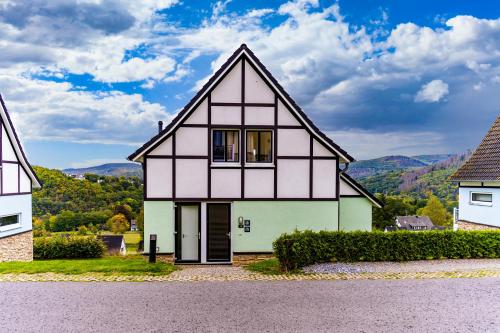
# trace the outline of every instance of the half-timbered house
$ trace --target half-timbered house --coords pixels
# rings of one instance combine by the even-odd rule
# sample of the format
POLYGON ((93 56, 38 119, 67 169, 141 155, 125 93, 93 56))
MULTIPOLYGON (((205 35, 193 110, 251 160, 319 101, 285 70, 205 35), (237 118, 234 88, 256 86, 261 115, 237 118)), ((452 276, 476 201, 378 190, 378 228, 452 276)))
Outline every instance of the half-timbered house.
POLYGON ((235 262, 272 253, 272 243, 280 234, 296 230, 372 230, 372 206, 379 206, 378 201, 344 172, 352 157, 318 129, 246 46, 242 44, 168 126, 159 129, 159 133, 129 157, 129 160, 142 163, 144 172, 145 214, 144 218, 145 254, 149 252, 149 236, 157 235, 157 252, 177 262, 235 262))

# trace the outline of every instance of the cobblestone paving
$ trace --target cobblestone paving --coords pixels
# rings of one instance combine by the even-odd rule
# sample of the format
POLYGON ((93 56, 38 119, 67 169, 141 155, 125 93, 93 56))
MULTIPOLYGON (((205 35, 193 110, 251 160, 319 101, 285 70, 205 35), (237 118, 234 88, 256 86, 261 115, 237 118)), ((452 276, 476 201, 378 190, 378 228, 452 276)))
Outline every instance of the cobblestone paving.
POLYGON ((81 282, 170 282, 174 281, 183 282, 212 281, 296 281, 319 280, 373 280, 388 279, 392 280, 401 279, 428 279, 463 278, 500 277, 500 269, 435 272, 379 272, 357 273, 333 273, 299 274, 266 275, 249 272, 240 267, 230 267, 211 266, 207 267, 185 267, 183 271, 178 271, 166 276, 123 276, 95 274, 69 275, 51 273, 35 274, 0 274, 0 282, 64 282, 68 281, 81 282))

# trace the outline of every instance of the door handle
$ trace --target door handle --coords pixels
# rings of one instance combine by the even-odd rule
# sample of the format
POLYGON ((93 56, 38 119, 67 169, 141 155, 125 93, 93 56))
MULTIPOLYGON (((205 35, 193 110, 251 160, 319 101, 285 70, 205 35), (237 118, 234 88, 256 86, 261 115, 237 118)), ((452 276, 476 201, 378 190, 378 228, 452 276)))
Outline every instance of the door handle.
POLYGON ((185 238, 185 234, 182 234, 182 238, 185 238))
POLYGON ((231 232, 228 232, 227 234, 228 238, 231 238, 231 232))
POLYGON ((198 238, 201 239, 201 232, 198 233, 198 238))

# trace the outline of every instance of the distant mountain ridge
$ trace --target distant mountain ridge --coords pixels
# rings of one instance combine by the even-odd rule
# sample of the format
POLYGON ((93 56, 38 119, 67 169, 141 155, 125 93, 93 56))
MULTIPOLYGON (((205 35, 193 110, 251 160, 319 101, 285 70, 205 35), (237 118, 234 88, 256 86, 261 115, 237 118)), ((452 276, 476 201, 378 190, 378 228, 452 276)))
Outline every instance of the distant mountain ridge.
POLYGON ((470 157, 470 153, 463 154, 422 155, 410 157, 411 159, 419 161, 425 165, 418 167, 411 166, 413 163, 399 164, 394 169, 390 170, 390 168, 384 160, 378 159, 356 162, 354 164, 362 162, 360 167, 370 166, 374 163, 378 168, 378 172, 373 172, 372 168, 357 170, 354 168, 357 176, 352 175, 350 167, 348 173, 355 178, 366 188, 373 193, 398 194, 405 193, 419 197, 424 197, 429 190, 441 198, 445 198, 449 200, 456 200, 458 188, 456 184, 447 180, 461 164, 470 157), (378 165, 382 162, 382 166, 378 165))
POLYGON ((70 168, 62 170, 62 172, 68 175, 72 175, 77 176, 87 174, 95 174, 103 176, 115 176, 119 177, 121 176, 130 177, 134 176, 142 178, 142 169, 141 165, 133 163, 108 163, 106 164, 84 168, 70 168))

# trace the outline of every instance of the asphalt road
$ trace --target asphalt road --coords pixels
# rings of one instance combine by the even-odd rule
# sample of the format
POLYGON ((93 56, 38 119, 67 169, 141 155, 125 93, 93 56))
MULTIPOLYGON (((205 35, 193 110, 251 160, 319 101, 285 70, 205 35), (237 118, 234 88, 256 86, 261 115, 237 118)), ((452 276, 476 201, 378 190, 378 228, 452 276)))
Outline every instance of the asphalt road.
POLYGON ((131 332, 135 331, 154 332, 226 332, 269 332, 280 331, 313 332, 319 331, 344 332, 500 332, 500 279, 483 278, 477 279, 342 281, 250 282, 128 283, 0 283, 0 332, 131 332))

